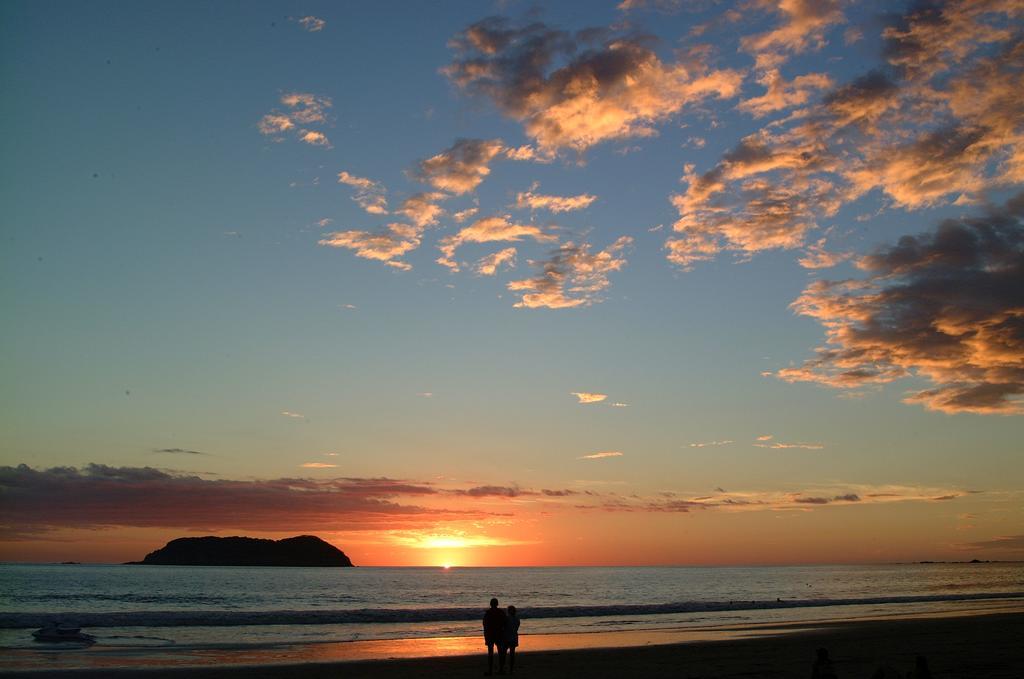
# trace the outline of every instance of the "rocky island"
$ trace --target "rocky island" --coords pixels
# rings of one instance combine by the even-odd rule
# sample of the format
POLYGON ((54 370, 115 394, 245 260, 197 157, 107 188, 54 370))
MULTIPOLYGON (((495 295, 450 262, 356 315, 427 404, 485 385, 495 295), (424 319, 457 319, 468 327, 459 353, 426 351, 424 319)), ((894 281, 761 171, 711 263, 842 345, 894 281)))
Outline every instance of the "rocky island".
POLYGON ((342 551, 316 536, 304 535, 279 540, 239 537, 213 537, 179 538, 170 541, 162 548, 150 553, 141 561, 127 563, 135 565, 243 566, 335 567, 353 567, 352 561, 342 551))

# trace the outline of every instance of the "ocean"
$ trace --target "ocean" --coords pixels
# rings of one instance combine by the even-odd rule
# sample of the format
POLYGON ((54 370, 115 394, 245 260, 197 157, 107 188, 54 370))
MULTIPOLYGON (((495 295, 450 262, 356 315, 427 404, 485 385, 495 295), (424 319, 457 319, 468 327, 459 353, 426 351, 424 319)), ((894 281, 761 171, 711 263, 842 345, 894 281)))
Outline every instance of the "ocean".
POLYGON ((804 623, 902 615, 937 615, 1024 605, 1024 563, 979 563, 772 567, 470 568, 298 568, 0 564, 0 668, 135 666, 243 661, 258 649, 278 649, 275 659, 304 657, 298 649, 318 647, 317 658, 330 656, 321 649, 368 640, 465 639, 465 644, 449 643, 447 649, 469 648, 480 633, 480 619, 492 595, 520 610, 524 651, 530 647, 529 636, 605 632, 747 628, 773 623, 804 623), (50 621, 74 622, 97 639, 91 647, 38 644, 30 632, 50 621))

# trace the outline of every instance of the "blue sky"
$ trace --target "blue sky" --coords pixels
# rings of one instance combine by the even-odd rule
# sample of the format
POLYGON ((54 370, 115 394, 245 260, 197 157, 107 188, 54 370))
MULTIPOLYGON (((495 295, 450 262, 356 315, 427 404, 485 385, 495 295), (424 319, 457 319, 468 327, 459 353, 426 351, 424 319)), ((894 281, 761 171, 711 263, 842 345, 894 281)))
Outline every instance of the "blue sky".
MULTIPOLYGON (((961 84, 980 79, 994 93, 1020 82, 1019 3, 1003 2, 976 16, 954 2, 934 11, 953 31, 934 31, 934 17, 880 3, 765 3, 740 4, 606 3, 220 3, 214 4, 6 3, 1 22, 4 136, 0 191, 5 208, 0 295, 6 326, 0 346, 0 462, 9 466, 157 468, 207 479, 388 478, 481 487, 614 489, 622 497, 730 492, 811 494, 813 488, 900 488, 909 498, 956 492, 959 505, 900 503, 931 526, 921 556, 958 554, 962 545, 1024 534, 1019 508, 1022 369, 1018 292, 996 309, 968 293, 951 303, 979 327, 1009 334, 977 351, 993 360, 931 358, 898 323, 872 361, 852 357, 866 346, 860 335, 839 341, 844 356, 809 366, 835 314, 836 292, 813 298, 826 312, 802 316, 793 304, 815 281, 870 280, 883 287, 914 269, 869 269, 862 257, 894 247, 901 236, 933 232, 943 220, 1009 220, 1002 254, 1020 259, 1020 119, 996 96, 978 112, 961 84), (585 138, 580 130, 598 119, 594 108, 570 124, 557 117, 575 98, 538 88, 528 100, 509 77, 458 80, 459 63, 502 68, 529 51, 525 41, 558 29, 570 32, 575 58, 556 51, 546 73, 633 48, 631 83, 652 83, 650 93, 598 89, 595 99, 619 127, 585 138), (580 247, 558 298, 573 308, 530 308, 514 281, 530 281, 558 248, 580 247), (489 216, 540 234, 458 246, 459 272, 438 263, 440 244, 489 216), (838 128, 839 104, 874 72, 901 103, 838 128), (388 233, 388 223, 411 229, 413 246, 398 257, 361 257, 352 239, 388 233), (776 169, 763 172, 736 160, 752 139, 792 154, 776 169), (420 192, 446 193, 434 222, 417 225, 402 202, 420 192), (522 195, 593 198, 585 208, 561 212, 515 205, 522 195), (461 141, 492 144, 490 158, 469 163, 471 180, 451 174, 461 141), (671 261, 668 241, 717 238, 713 254, 671 261), (490 276, 473 272, 480 257, 515 247, 515 265, 490 276), (914 160, 931 138, 956 140, 980 130, 969 146, 914 160), (769 193, 784 209, 809 212, 758 230, 769 193), (752 108, 774 76, 791 89, 763 114, 752 108), (912 38, 950 66, 900 60, 912 38), (592 255, 603 250, 615 264, 573 283, 592 255), (825 168, 795 167, 802 143, 824 159, 825 168), (835 259, 834 267, 805 268, 815 244, 835 259), (389 214, 370 214, 353 198, 385 198, 389 214), (838 127, 808 142, 804 120, 838 127), (961 390, 1005 388, 1004 396, 987 400, 961 390), (906 403, 909 394, 947 387, 955 391, 906 403), (723 189, 704 199, 695 191, 722 176, 723 189), (530 126, 564 122, 557 135, 530 126), (572 392, 606 396, 584 405, 572 392), (509 157, 527 147, 532 160, 509 157)), ((550 562, 535 541, 518 562, 550 562)), ((503 529, 485 524, 460 531, 494 537, 503 529)), ((522 509, 571 514, 579 505, 522 509)), ((135 524, 99 521, 113 535, 135 524)), ((894 556, 906 532, 886 536, 894 556)), ((750 525, 736 514, 734 542, 750 525)))

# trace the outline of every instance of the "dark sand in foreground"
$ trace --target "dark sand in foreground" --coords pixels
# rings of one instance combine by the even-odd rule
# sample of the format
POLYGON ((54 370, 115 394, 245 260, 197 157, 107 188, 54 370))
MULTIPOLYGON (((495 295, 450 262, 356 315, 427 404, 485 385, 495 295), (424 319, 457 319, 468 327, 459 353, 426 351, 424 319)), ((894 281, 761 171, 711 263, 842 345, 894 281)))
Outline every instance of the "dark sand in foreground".
MULTIPOLYGON (((927 656, 934 678, 966 677, 1019 679, 1024 676, 1024 613, 935 619, 921 619, 844 623, 779 636, 625 648, 530 652, 527 637, 517 663, 516 677, 544 678, 549 677, 621 678, 636 679, 651 677, 707 678, 810 677, 815 649, 821 645, 830 651, 839 679, 870 678, 880 665, 890 665, 903 675, 913 668, 916 653, 927 656)), ((159 670, 99 670, 60 672, 59 676, 77 679, 144 677, 151 679, 235 679, 263 677, 270 679, 303 679, 371 677, 383 679, 480 677, 485 669, 485 655, 357 662, 159 670)), ((49 672, 7 674, 11 677, 57 676, 49 672)))

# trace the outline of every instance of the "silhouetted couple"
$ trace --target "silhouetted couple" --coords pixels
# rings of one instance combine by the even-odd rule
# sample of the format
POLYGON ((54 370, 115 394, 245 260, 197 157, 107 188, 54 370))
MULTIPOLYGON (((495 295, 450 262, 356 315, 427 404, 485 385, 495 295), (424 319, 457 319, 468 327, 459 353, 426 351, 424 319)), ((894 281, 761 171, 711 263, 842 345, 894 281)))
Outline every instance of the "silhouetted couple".
POLYGON ((489 676, 493 674, 494 652, 496 645, 498 652, 498 674, 504 674, 504 669, 507 653, 510 673, 514 673, 516 649, 518 645, 518 633, 520 621, 516 614, 515 606, 508 606, 507 612, 500 609, 498 599, 493 597, 490 601, 490 607, 483 617, 483 626, 484 638, 488 651, 488 669, 485 675, 489 676))

